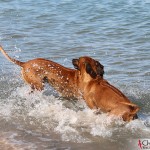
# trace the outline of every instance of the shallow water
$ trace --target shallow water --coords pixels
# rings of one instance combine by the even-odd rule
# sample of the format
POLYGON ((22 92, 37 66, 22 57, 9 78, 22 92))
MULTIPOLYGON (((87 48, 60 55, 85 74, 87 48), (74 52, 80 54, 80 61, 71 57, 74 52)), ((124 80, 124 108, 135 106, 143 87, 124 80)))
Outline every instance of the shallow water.
POLYGON ((4 150, 8 149, 21 150, 64 150, 85 149, 90 150, 107 149, 118 149, 123 150, 130 149, 134 149, 133 145, 138 146, 138 139, 146 138, 150 138, 150 58, 150 8, 150 4, 149 0, 131 0, 115 2, 111 0, 98 2, 98 0, 91 1, 89 0, 83 2, 76 0, 63 0, 57 1, 39 0, 35 1, 31 0, 23 1, 11 0, 4 0, 0 2, 0 43, 11 56, 22 61, 28 60, 38 57, 43 57, 58 62, 65 66, 72 68, 71 59, 86 55, 90 56, 100 61, 105 67, 105 79, 117 87, 131 99, 131 100, 142 108, 138 113, 139 119, 126 124, 120 119, 111 117, 106 114, 95 115, 94 111, 89 109, 83 101, 71 101, 61 98, 48 84, 43 92, 37 92, 29 95, 30 89, 23 81, 20 75, 20 68, 9 62, 0 54, 0 149, 4 150))

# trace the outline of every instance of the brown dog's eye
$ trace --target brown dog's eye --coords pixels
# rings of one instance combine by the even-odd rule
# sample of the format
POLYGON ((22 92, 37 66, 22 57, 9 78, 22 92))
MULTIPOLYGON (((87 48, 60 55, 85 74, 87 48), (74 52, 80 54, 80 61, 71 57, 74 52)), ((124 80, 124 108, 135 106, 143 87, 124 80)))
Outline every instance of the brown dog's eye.
POLYGON ((99 64, 96 60, 96 66, 100 65, 99 64))
POLYGON ((97 67, 101 67, 103 69, 104 66, 102 65, 97 61, 96 60, 96 65, 97 67))

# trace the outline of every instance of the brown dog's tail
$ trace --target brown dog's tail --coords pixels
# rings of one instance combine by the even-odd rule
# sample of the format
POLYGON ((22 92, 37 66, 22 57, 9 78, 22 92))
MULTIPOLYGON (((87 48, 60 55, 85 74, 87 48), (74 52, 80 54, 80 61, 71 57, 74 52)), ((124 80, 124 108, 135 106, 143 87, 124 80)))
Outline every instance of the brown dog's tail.
POLYGON ((132 109, 132 113, 134 114, 138 112, 140 108, 138 108, 140 107, 135 104, 127 102, 119 102, 119 103, 130 106, 132 109))
POLYGON ((0 50, 7 59, 12 62, 22 67, 22 65, 25 63, 20 61, 19 61, 12 58, 5 52, 1 45, 0 46, 0 50))

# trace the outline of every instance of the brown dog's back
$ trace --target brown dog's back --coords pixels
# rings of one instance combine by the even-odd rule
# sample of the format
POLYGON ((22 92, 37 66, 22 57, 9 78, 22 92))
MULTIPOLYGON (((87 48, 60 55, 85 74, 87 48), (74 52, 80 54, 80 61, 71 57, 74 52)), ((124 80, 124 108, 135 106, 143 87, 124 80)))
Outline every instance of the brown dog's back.
POLYGON ((117 116, 121 116, 125 121, 129 121, 133 119, 136 115, 136 114, 139 110, 139 107, 131 102, 122 92, 107 82, 106 80, 102 79, 99 79, 91 81, 86 88, 86 92, 84 98, 89 106, 89 107, 93 109, 94 108, 100 109, 105 112, 109 112, 109 113, 117 116))

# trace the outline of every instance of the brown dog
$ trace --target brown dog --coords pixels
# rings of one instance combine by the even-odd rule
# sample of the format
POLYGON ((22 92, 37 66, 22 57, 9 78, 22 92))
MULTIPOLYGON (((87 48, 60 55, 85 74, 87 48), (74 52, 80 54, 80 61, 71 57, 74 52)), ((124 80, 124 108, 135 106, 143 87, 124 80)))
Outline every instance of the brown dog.
POLYGON ((139 107, 131 102, 130 101, 123 93, 103 79, 103 76, 98 76, 92 80, 89 76, 89 75, 85 73, 87 69, 87 67, 84 67, 86 66, 81 64, 86 63, 83 57, 81 61, 81 59, 77 59, 73 61, 74 66, 80 70, 83 78, 82 81, 82 85, 80 85, 83 94, 83 98, 86 102, 88 106, 92 109, 99 109, 103 111, 104 112, 108 112, 111 114, 122 117, 124 121, 129 121, 137 118, 137 114, 135 114, 139 111, 139 107))
POLYGON ((81 62, 84 58, 84 63, 79 63, 82 65, 86 67, 85 72, 81 72, 81 70, 77 67, 75 63, 77 61, 73 60, 72 62, 77 70, 67 68, 59 64, 52 61, 41 58, 34 59, 26 62, 21 62, 10 57, 6 53, 0 45, 0 50, 8 60, 18 65, 22 68, 21 72, 24 80, 31 86, 32 90, 36 89, 37 90, 43 90, 44 86, 44 83, 47 82, 55 88, 62 96, 67 97, 73 97, 77 98, 81 96, 82 97, 81 89, 82 87, 83 82, 85 81, 90 82, 88 81, 92 80, 98 76, 103 76, 104 72, 103 66, 97 61, 89 57, 82 57, 81 62))

